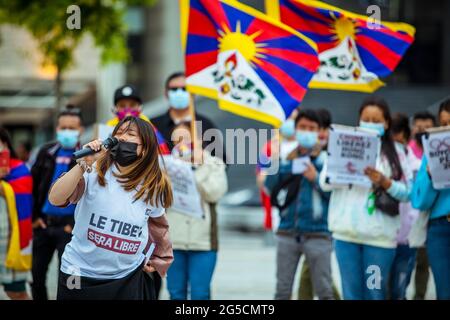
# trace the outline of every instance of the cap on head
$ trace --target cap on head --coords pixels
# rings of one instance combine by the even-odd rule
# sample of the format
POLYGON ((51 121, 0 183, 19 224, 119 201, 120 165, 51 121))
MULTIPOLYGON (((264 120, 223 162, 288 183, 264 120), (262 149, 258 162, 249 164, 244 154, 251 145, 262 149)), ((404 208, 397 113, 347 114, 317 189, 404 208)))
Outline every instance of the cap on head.
POLYGON ((142 100, 138 91, 137 88, 132 85, 127 85, 117 88, 114 94, 114 104, 117 104, 118 101, 122 99, 133 99, 140 103, 141 105, 142 101, 142 100))

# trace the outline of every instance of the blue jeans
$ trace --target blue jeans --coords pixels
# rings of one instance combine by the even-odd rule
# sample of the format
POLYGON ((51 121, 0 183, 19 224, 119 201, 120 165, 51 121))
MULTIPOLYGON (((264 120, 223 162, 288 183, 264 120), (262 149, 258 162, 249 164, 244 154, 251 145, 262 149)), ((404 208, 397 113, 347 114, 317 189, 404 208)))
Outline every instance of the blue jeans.
POLYGON ((430 266, 434 277, 437 295, 437 299, 442 300, 450 300, 450 224, 444 216, 443 218, 431 219, 429 222, 427 237, 427 253, 430 266))
POLYGON ((344 300, 381 300, 386 299, 387 280, 394 260, 395 253, 395 249, 390 249, 359 244, 337 240, 335 242, 335 250, 341 276, 343 296, 344 300))
POLYGON ((193 300, 210 300, 210 285, 215 267, 217 258, 217 251, 196 251, 174 250, 174 260, 167 273, 167 285, 171 300, 187 300, 188 294, 188 286, 190 286, 190 298, 193 300))
POLYGON ((406 290, 410 282, 411 277, 415 264, 417 249, 415 248, 411 248, 407 245, 399 245, 396 250, 395 258, 393 263, 389 280, 390 298, 393 300, 402 300, 406 299, 406 290))

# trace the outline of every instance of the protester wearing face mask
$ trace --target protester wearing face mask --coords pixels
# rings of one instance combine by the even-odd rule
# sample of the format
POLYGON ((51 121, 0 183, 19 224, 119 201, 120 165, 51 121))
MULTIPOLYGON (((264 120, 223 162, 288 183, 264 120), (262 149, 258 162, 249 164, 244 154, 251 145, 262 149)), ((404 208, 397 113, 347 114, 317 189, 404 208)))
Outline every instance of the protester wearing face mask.
MULTIPOLYGON (((168 76, 164 85, 165 90, 164 93, 168 103, 168 108, 167 112, 150 120, 161 134, 168 146, 169 154, 173 151, 175 142, 171 140, 173 132, 178 125, 182 123, 191 122, 191 112, 189 108, 190 103, 193 103, 193 98, 190 93, 186 90, 186 78, 184 72, 175 72, 168 76)), ((210 119, 196 112, 195 113, 195 119, 197 123, 197 131, 203 150, 210 144, 217 147, 211 150, 211 155, 222 159, 227 164, 224 144, 222 140, 216 141, 217 135, 212 135, 210 140, 203 139, 203 135, 208 131, 219 130, 210 119)), ((210 206, 212 216, 215 219, 217 215, 216 204, 211 203, 210 206)), ((160 282, 156 287, 159 293, 160 282)), ((155 280, 159 280, 156 275, 155 280)))
MULTIPOLYGON (((193 98, 190 93, 186 90, 186 80, 184 72, 175 72, 168 77, 165 82, 165 96, 169 105, 167 112, 162 115, 152 119, 152 122, 162 135, 167 143, 170 150, 174 148, 174 143, 171 139, 171 135, 176 126, 181 123, 190 122, 191 120, 191 113, 189 107, 190 103, 193 103, 193 98)), ((218 147, 211 150, 211 154, 220 158, 226 163, 225 149, 222 141, 216 141, 216 135, 213 135, 211 139, 207 141, 200 138, 203 148, 205 148, 210 144, 217 144, 218 147)), ((196 112, 195 115, 195 119, 198 123, 197 132, 205 134, 209 129, 218 130, 214 123, 208 118, 196 112)))
POLYGON ((153 125, 148 118, 142 112, 142 99, 138 90, 135 86, 128 84, 123 86, 116 89, 114 95, 114 104, 113 113, 116 115, 106 123, 109 126, 114 127, 122 120, 126 117, 129 116, 137 117, 150 123, 157 137, 158 143, 162 154, 170 154, 167 144, 167 142, 161 134, 153 125))
MULTIPOLYGON (((417 248, 423 247, 426 239, 426 229, 428 217, 425 213, 421 213, 412 207, 410 202, 402 202, 399 206, 400 226, 396 236, 397 245, 396 253, 389 278, 389 298, 395 300, 402 300, 406 299, 406 290, 409 284, 415 264, 416 258, 417 248)), ((418 170, 415 160, 414 155, 411 155, 411 150, 407 148, 411 134, 409 123, 409 119, 406 114, 397 113, 393 116, 391 129, 393 138, 405 151, 407 155, 407 161, 413 173, 418 170)), ((416 288, 416 294, 418 293, 419 285, 416 288)), ((416 275, 420 269, 418 268, 416 275)))
POLYGON ((387 290, 387 282, 394 258, 397 244, 396 237, 400 222, 398 213, 391 215, 381 209, 379 202, 373 200, 375 188, 381 193, 385 192, 394 199, 398 201, 407 201, 409 197, 410 184, 412 177, 406 161, 406 156, 402 148, 393 141, 391 135, 391 118, 389 108, 386 102, 382 99, 374 97, 369 97, 363 103, 360 109, 360 127, 377 132, 381 137, 381 153, 375 168, 367 167, 365 173, 373 184, 372 188, 350 185, 330 185, 326 179, 327 173, 327 163, 322 171, 320 177, 320 184, 324 190, 332 191, 330 200, 328 222, 335 241, 335 250, 342 280, 343 298, 347 300, 362 300, 385 299, 387 290))
POLYGON ((312 155, 313 150, 319 142, 318 136, 320 121, 315 111, 311 110, 301 110, 295 119, 296 129, 295 136, 299 146, 290 153, 286 161, 281 162, 278 174, 266 176, 265 187, 270 191, 272 204, 280 209, 280 221, 277 233, 277 255, 276 288, 275 299, 286 300, 291 298, 294 279, 301 255, 305 254, 306 260, 310 267, 313 289, 320 299, 333 299, 331 271, 331 260, 332 243, 327 224, 327 217, 329 193, 323 191, 319 185, 319 173, 323 167, 317 162, 317 156, 312 155), (287 194, 284 200, 280 199, 282 194, 287 194))
POLYGON ((63 208, 54 207, 48 200, 48 192, 52 183, 62 174, 68 171, 76 164, 72 157, 73 153, 79 149, 80 135, 84 132, 80 110, 69 105, 65 110, 61 111, 58 117, 56 131, 56 142, 51 142, 40 148, 31 171, 33 178, 33 225, 34 233, 32 273, 33 277, 32 290, 33 300, 47 300, 46 278, 49 265, 56 250, 60 259, 66 245, 70 240, 74 222, 73 217, 75 207, 74 205, 63 208))
MULTIPOLYGON (((411 201, 414 208, 424 211, 428 211, 429 215, 427 235, 427 250, 428 260, 430 264, 436 287, 437 299, 447 300, 450 299, 450 200, 450 189, 437 190, 433 188, 431 177, 429 171, 427 158, 423 156, 421 166, 416 177, 411 195, 411 201)), ((438 116, 440 126, 450 126, 450 98, 440 104, 438 116)))
POLYGON ((172 204, 172 189, 168 178, 158 162, 160 154, 156 137, 148 122, 135 117, 125 117, 114 129, 112 136, 118 139, 118 144, 108 150, 101 147, 101 141, 95 140, 85 146, 97 151, 94 155, 83 158, 68 172, 54 183, 49 193, 49 200, 53 205, 62 207, 76 203, 75 222, 72 239, 65 249, 62 258, 58 289, 58 299, 111 299, 144 300, 156 298, 153 285, 146 272, 157 272, 163 277, 173 259, 172 247, 168 235, 168 226, 164 211, 172 204), (73 284, 73 275, 78 276, 78 287, 73 284), (151 252, 152 243, 156 244, 156 248, 151 252))
POLYGON ((211 215, 210 203, 215 203, 226 193, 228 184, 226 173, 226 166, 220 158, 211 156, 209 152, 201 149, 201 143, 192 144, 190 122, 178 124, 172 135, 172 139, 176 143, 172 150, 173 156, 193 165, 196 186, 200 195, 203 212, 202 217, 194 216, 188 213, 179 211, 173 207, 167 210, 167 215, 171 231, 171 236, 174 252, 174 263, 168 271, 167 286, 171 300, 207 300, 211 299, 211 283, 217 260, 218 246, 218 226, 216 217, 211 215), (198 148, 195 153, 191 148, 198 148))
MULTIPOLYGON (((416 222, 412 226, 411 232, 408 236, 408 240, 410 247, 416 248, 415 287, 414 300, 424 300, 427 288, 429 277, 429 265, 425 245, 427 224, 429 216, 427 212, 419 212, 418 210, 412 209, 411 211, 417 215, 416 222)), ((423 152, 422 138, 426 130, 432 128, 436 125, 436 119, 434 115, 427 111, 414 113, 412 127, 412 137, 407 146, 407 156, 414 178, 415 178, 420 168, 422 162, 423 152)))
MULTIPOLYGON (((330 112, 326 109, 319 109, 315 111, 319 117, 320 122, 319 131, 319 143, 314 149, 313 154, 317 157, 315 162, 321 166, 323 166, 324 163, 327 156, 327 148, 329 136, 329 130, 332 122, 332 118, 330 112)), ((300 271, 300 282, 298 288, 298 300, 314 300, 314 294, 313 285, 311 279, 311 274, 309 266, 305 260, 300 271)), ((336 300, 340 299, 339 293, 333 281, 333 295, 336 300)))

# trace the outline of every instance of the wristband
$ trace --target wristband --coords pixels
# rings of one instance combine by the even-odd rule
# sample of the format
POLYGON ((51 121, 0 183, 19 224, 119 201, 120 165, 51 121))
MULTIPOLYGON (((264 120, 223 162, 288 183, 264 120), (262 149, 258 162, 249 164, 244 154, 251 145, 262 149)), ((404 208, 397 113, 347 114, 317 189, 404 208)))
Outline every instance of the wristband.
POLYGON ((92 167, 87 164, 85 160, 80 159, 76 161, 79 166, 80 166, 84 173, 85 172, 90 173, 92 171, 92 167))

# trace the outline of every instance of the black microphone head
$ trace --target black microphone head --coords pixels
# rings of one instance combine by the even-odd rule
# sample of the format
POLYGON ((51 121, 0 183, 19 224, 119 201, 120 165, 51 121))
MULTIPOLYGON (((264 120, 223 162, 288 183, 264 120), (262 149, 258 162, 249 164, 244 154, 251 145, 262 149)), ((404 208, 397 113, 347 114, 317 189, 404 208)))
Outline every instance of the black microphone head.
POLYGON ((119 140, 116 138, 114 137, 110 137, 106 139, 103 144, 106 149, 110 149, 116 145, 118 144, 119 140))

